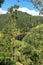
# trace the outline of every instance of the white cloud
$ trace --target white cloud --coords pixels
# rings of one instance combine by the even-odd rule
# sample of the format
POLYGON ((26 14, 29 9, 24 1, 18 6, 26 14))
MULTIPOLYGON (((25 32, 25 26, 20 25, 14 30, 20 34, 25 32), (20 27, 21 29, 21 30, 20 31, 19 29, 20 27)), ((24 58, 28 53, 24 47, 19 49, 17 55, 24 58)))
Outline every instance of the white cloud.
POLYGON ((36 15, 34 16, 39 16, 39 12, 38 11, 36 12, 35 10, 31 10, 25 7, 26 8, 22 7, 24 8, 19 8, 18 11, 26 12, 27 13, 33 16, 36 15))
POLYGON ((35 9, 31 10, 25 7, 21 7, 23 8, 19 8, 18 11, 26 12, 27 13, 33 16, 39 16, 43 16, 43 14, 41 14, 39 15, 39 11, 37 11, 33 10, 35 9))
POLYGON ((0 14, 6 14, 8 12, 6 11, 5 11, 0 8, 0 14))
MULTIPOLYGON (((33 10, 35 9, 31 10, 25 7, 21 7, 23 8, 19 8, 18 11, 25 12, 33 16, 43 16, 43 15, 39 15, 39 11, 37 11, 33 10)), ((6 11, 5 11, 0 8, 0 14, 6 14, 8 12, 6 11)), ((15 9, 14 10, 15 12, 15 9)))

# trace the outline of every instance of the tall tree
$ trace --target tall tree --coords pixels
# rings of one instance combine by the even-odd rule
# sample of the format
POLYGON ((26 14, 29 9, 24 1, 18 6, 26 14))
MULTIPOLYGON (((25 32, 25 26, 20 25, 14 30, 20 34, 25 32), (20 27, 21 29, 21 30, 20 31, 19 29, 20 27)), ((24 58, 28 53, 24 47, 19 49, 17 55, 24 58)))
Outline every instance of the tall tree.
POLYGON ((42 12, 43 6, 43 0, 30 0, 34 6, 36 8, 40 11, 42 12))
POLYGON ((14 34, 14 32, 16 32, 17 31, 17 28, 16 28, 16 21, 17 21, 16 19, 17 19, 17 9, 18 9, 18 6, 17 5, 16 6, 15 5, 9 8, 8 11, 9 14, 8 15, 9 15, 9 22, 11 27, 13 27, 11 28, 11 33, 13 33, 12 35, 14 36, 13 34, 14 34), (12 29, 13 28, 13 30, 12 29), (14 28, 15 28, 15 29, 14 28), (16 30, 15 30, 16 29, 16 30))
POLYGON ((12 22, 14 17, 13 12, 13 7, 12 5, 9 9, 8 7, 8 11, 7 13, 9 16, 9 20, 11 24, 11 20, 12 22))
POLYGON ((0 9, 1 7, 1 6, 4 2, 4 0, 0 0, 0 9))
POLYGON ((14 9, 17 10, 19 7, 19 5, 14 5, 14 9))
POLYGON ((17 11, 19 7, 18 5, 16 5, 12 6, 12 7, 8 9, 8 11, 13 19, 15 19, 13 18, 17 19, 17 11))
POLYGON ((17 11, 19 7, 19 5, 14 5, 15 13, 15 17, 17 20, 17 11))

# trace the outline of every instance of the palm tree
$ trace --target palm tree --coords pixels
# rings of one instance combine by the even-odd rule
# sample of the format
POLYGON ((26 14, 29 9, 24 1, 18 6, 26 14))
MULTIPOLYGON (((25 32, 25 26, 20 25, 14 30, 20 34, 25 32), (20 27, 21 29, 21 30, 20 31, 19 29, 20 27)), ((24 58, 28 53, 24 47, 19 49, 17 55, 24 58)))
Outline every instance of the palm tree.
POLYGON ((4 2, 4 0, 0 0, 0 9, 1 7, 1 6, 4 2))

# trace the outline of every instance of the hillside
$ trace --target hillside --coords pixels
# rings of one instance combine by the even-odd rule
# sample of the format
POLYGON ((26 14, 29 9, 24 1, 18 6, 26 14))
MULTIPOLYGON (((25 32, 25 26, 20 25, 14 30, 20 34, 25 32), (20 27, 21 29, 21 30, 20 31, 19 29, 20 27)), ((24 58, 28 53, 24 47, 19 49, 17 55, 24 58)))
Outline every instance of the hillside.
MULTIPOLYGON (((28 32, 28 34, 23 38, 23 41, 27 42, 28 44, 30 44, 31 46, 34 47, 36 50, 38 55, 40 55, 38 57, 40 57, 38 61, 40 60, 40 62, 38 62, 39 65, 43 65, 43 24, 38 25, 36 27, 34 27, 28 32), (41 64, 40 64, 41 63, 41 64)), ((35 59, 34 59, 34 55, 32 60, 34 61, 35 59), (34 60, 33 59, 34 59, 34 60)), ((37 63, 36 64, 37 65, 37 63)), ((35 64, 34 65, 35 65, 35 64)))
POLYGON ((23 40, 31 45, 32 45, 36 48, 40 48, 41 45, 43 48, 43 24, 39 24, 41 25, 37 25, 37 26, 32 28, 24 38, 23 40))
POLYGON ((8 15, 4 14, 3 14, 1 15, 0 16, 0 30, 2 30, 7 23, 7 20, 6 22, 8 15))
POLYGON ((36 16, 32 16, 22 12, 17 12, 17 18, 15 18, 15 15, 11 15, 7 14, 4 15, 0 15, 0 65, 43 65, 43 17, 36 16), (20 34, 22 38, 22 34, 23 36, 22 40, 16 39, 15 38, 19 36, 20 34))
MULTIPOLYGON (((17 12, 17 18, 16 23, 16 27, 20 29, 21 32, 27 32, 28 31, 33 27, 37 26, 39 24, 43 23, 43 17, 37 16, 32 16, 26 13, 21 12, 17 12)), ((8 24, 9 21, 5 21, 10 18, 9 17, 7 14, 3 15, 5 14, 1 15, 0 16, 0 29, 1 31, 3 27, 4 28, 5 25, 8 24)))

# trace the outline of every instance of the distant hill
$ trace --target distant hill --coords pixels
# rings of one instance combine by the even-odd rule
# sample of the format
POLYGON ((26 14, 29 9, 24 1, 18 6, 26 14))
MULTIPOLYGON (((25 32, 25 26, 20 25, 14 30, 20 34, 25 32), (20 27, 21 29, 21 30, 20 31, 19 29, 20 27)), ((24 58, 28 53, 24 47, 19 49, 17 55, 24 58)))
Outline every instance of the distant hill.
POLYGON ((6 22, 8 15, 6 14, 0 14, 0 30, 2 30, 7 23, 6 22))
MULTIPOLYGON (((30 30, 30 28, 31 28, 41 23, 43 23, 43 17, 37 16, 32 16, 26 13, 20 12, 20 10, 17 14, 17 16, 16 27, 20 29, 21 32, 26 32, 30 30)), ((3 27, 4 29, 4 27, 8 22, 9 21, 5 21, 9 18, 7 14, 3 14, 1 15, 0 16, 0 29, 1 31, 3 27)))

